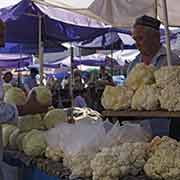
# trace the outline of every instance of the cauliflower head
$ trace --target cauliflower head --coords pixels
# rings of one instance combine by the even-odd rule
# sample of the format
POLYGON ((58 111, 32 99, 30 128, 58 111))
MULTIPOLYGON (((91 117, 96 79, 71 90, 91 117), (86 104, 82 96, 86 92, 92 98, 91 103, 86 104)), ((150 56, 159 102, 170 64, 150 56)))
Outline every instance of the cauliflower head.
POLYGON ((9 146, 12 148, 17 149, 16 138, 17 140, 17 138, 20 133, 20 132, 19 128, 17 128, 10 134, 9 139, 9 146))
POLYGON ((7 83, 3 83, 3 88, 4 94, 11 88, 13 87, 11 84, 7 83))
POLYGON ((180 66, 170 66, 172 67, 166 66, 164 66, 162 67, 156 71, 155 71, 154 75, 155 75, 156 84, 160 87, 164 88, 166 86, 170 84, 172 85, 177 84, 180 82, 180 66))
POLYGON ((46 128, 51 129, 49 128, 54 128, 55 126, 61 122, 66 122, 67 120, 67 113, 62 109, 54 109, 48 112, 47 113, 44 117, 44 120, 43 120, 45 124, 46 128))
POLYGON ((47 143, 44 135, 43 132, 35 129, 34 129, 30 131, 25 135, 25 137, 23 138, 22 147, 23 145, 23 150, 25 154, 30 156, 35 157, 42 155, 45 151, 47 146, 47 143))
POLYGON ((91 161, 91 167, 93 170, 93 180, 115 179, 119 180, 118 179, 129 174, 136 175, 143 169, 145 163, 146 151, 147 144, 145 143, 125 143, 120 146, 117 146, 109 148, 104 148, 103 147, 102 152, 96 154, 95 158, 91 161))
POLYGON ((21 152, 23 151, 23 140, 27 133, 28 132, 21 132, 23 133, 19 133, 17 136, 15 144, 16 144, 18 150, 21 152))
POLYGON ((151 84, 155 83, 155 79, 154 75, 155 67, 152 65, 145 65, 144 63, 140 63, 136 65, 129 74, 125 83, 128 86, 135 90, 139 88, 142 85, 147 84, 151 84))
POLYGON ((2 132, 3 146, 6 147, 9 143, 9 139, 10 135, 18 128, 16 126, 9 124, 3 124, 2 127, 2 132))
POLYGON ((159 99, 160 89, 155 85, 157 84, 153 84, 151 85, 144 85, 139 88, 135 93, 132 99, 132 101, 131 108, 137 110, 156 110, 158 109, 160 105, 159 99))
POLYGON ((4 99, 4 100, 6 103, 18 105, 24 105, 26 101, 26 96, 22 89, 15 87, 10 88, 5 94, 4 99))
POLYGON ((31 90, 36 92, 38 102, 43 105, 51 105, 52 103, 52 96, 51 92, 47 87, 43 86, 37 86, 39 87, 35 87, 31 90))
POLYGON ((44 129, 44 124, 40 114, 34 114, 36 115, 31 115, 19 116, 18 120, 18 124, 17 124, 19 129, 20 129, 21 132, 33 130, 31 129, 44 129))
POLYGON ((163 137, 161 140, 159 139, 156 140, 156 143, 153 144, 153 151, 150 152, 152 152, 144 167, 144 170, 147 176, 153 179, 162 180, 179 180, 180 178, 180 144, 175 140, 168 137, 163 137))
POLYGON ((130 88, 126 86, 117 86, 119 87, 106 86, 101 99, 101 103, 105 109, 119 110, 128 109, 131 105, 132 98, 134 94, 134 91, 130 88))
POLYGON ((64 155, 64 153, 62 149, 58 148, 47 147, 45 152, 45 156, 49 159, 50 159, 56 162, 60 161, 63 157, 64 155))
POLYGON ((166 85, 160 92, 159 101, 160 99, 160 104, 161 108, 169 111, 180 111, 180 84, 176 84, 172 85, 166 85))
POLYGON ((64 161, 64 165, 70 168, 71 172, 71 175, 77 177, 83 177, 87 178, 92 176, 92 169, 90 165, 91 161, 94 157, 94 154, 92 153, 79 153, 74 156, 70 157, 69 155, 69 157, 65 156, 64 161))

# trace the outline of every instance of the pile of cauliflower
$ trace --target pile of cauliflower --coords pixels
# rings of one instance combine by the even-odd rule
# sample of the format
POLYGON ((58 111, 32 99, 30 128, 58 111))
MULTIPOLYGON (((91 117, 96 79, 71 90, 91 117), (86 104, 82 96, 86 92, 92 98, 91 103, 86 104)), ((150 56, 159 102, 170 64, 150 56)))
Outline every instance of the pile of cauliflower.
POLYGON ((149 157, 144 167, 144 172, 145 170, 146 175, 152 179, 163 180, 179 180, 180 178, 180 143, 175 140, 168 137, 163 137, 161 138, 156 138, 151 142, 149 157))
POLYGON ((134 95, 134 93, 133 89, 132 89, 127 86, 118 87, 106 86, 106 87, 103 93, 101 101, 102 104, 105 109, 120 110, 122 110, 130 108, 133 95, 134 95))
POLYGON ((144 85, 139 88, 138 88, 133 97, 132 100, 131 108, 137 110, 154 110, 158 109, 160 103, 159 102, 160 88, 155 84, 151 84, 153 85, 144 85))
POLYGON ((146 148, 147 144, 145 143, 125 143, 120 146, 117 146, 109 148, 103 148, 101 152, 96 154, 95 158, 91 161, 91 167, 93 171, 93 180, 111 180, 109 179, 118 180, 120 178, 129 174, 136 175, 142 170, 145 164, 146 160, 145 161, 146 155, 146 148))
POLYGON ((141 63, 135 66, 130 73, 124 85, 120 87, 111 87, 109 86, 105 88, 102 98, 102 104, 105 109, 120 110, 128 109, 130 108, 134 110, 157 110, 162 109, 170 111, 180 111, 180 66, 171 66, 173 67, 164 66, 157 70, 156 68, 151 65, 148 66, 141 63))
MULTIPOLYGON (((93 180, 118 180, 129 175, 135 176, 143 171, 150 179, 159 180, 179 180, 180 174, 180 142, 168 137, 155 137, 151 142, 136 140, 138 141, 131 141, 130 138, 125 140, 118 144, 112 143, 109 147, 98 132, 96 134, 90 141, 81 141, 81 151, 77 153, 67 153, 66 146, 49 146, 45 132, 37 129, 32 129, 28 131, 21 131, 16 125, 2 124, 3 141, 3 145, 13 148, 18 147, 19 151, 23 151, 27 155, 35 158, 39 156, 43 156, 56 162, 63 160, 64 165, 71 170, 71 176, 87 178, 91 176, 93 180)), ((65 141, 70 149, 68 150, 74 152, 79 147, 80 143, 78 140, 73 144, 78 144, 72 146, 69 141, 65 141)), ((60 137, 58 135, 57 139, 61 138, 72 139, 72 137, 60 137)), ((65 132, 66 136, 71 132, 65 132)), ((84 127, 84 122, 80 122, 84 127)), ((74 125, 70 124, 68 125, 71 127, 74 125)))
POLYGON ((148 84, 152 84, 156 82, 155 81, 154 73, 156 69, 155 68, 153 65, 146 65, 143 63, 138 63, 140 64, 136 64, 136 65, 129 74, 127 79, 125 83, 127 86, 133 88, 131 89, 137 90, 140 86, 148 84))

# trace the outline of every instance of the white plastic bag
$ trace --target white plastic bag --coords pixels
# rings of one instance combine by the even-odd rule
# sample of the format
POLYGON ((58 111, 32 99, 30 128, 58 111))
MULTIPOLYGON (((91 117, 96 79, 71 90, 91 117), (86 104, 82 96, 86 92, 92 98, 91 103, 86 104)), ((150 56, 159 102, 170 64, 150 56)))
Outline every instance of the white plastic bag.
POLYGON ((48 131, 47 136, 48 145, 52 147, 61 148, 63 151, 64 159, 63 161, 65 166, 69 167, 71 169, 73 177, 74 176, 82 176, 87 177, 92 175, 92 170, 90 167, 90 162, 93 158, 96 153, 101 150, 100 149, 104 143, 105 132, 104 123, 101 121, 97 121, 93 123, 88 122, 84 121, 80 121, 74 124, 63 123, 48 131))
POLYGON ((116 122, 116 123, 112 128, 107 134, 105 138, 105 142, 104 146, 106 147, 110 147, 115 145, 119 145, 125 143, 143 142, 148 142, 150 141, 152 137, 151 133, 149 133, 146 129, 141 126, 141 124, 130 123, 128 122, 126 123, 122 126, 120 126, 119 122, 116 122))

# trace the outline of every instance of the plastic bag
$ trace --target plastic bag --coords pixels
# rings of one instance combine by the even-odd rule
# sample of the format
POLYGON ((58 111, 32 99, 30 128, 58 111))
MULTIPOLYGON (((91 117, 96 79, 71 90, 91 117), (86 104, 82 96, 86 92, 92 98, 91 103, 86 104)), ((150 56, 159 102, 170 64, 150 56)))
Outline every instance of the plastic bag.
POLYGON ((59 148, 63 149, 64 153, 69 156, 74 156, 75 154, 87 152, 91 151, 95 151, 99 150, 99 148, 104 142, 105 132, 104 123, 100 121, 98 121, 94 123, 89 123, 81 121, 74 124, 62 123, 57 126, 54 128, 47 131, 46 136, 47 142, 50 147, 59 148))
POLYGON ((88 177, 92 175, 92 170, 90 166, 90 163, 94 156, 100 149, 104 143, 105 132, 104 123, 101 121, 97 121, 93 123, 88 123, 84 121, 80 121, 74 124, 63 123, 48 131, 47 136, 48 145, 52 147, 58 147, 62 149, 64 157, 63 161, 64 165, 71 169, 72 175, 86 177, 88 177))
POLYGON ((67 153, 69 155, 73 156, 79 153, 85 153, 96 152, 98 151, 100 146, 102 146, 104 140, 105 134, 105 130, 102 122, 97 121, 96 123, 91 124, 80 122, 75 124, 75 125, 71 132, 72 134, 72 136, 66 138, 65 149, 65 153, 67 153))
POLYGON ((141 126, 141 124, 130 123, 128 122, 126 123, 122 126, 120 126, 119 122, 116 122, 116 123, 112 128, 107 134, 105 138, 105 142, 104 146, 106 147, 110 147, 115 145, 119 145, 123 143, 127 143, 142 142, 149 142, 152 138, 152 137, 151 133, 146 130, 146 129, 141 126))
POLYGON ((104 121, 103 125, 105 129, 106 134, 107 133, 112 129, 113 125, 109 120, 105 120, 107 121, 104 121))
POLYGON ((16 106, 11 104, 6 103, 1 101, 0 104, 0 123, 13 123, 17 120, 18 114, 18 112, 16 106))

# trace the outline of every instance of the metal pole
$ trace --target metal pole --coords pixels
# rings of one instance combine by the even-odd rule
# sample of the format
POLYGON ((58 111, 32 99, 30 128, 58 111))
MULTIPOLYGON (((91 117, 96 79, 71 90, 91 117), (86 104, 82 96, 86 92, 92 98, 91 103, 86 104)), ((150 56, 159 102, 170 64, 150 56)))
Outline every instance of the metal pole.
POLYGON ((158 4, 157 0, 155 0, 155 13, 154 11, 155 14, 156 19, 158 16, 158 4))
MULTIPOLYGON (((21 87, 21 78, 20 65, 20 61, 18 64, 18 70, 19 68, 18 75, 18 87, 21 87)), ((22 53, 23 55, 22 49, 22 45, 19 45, 20 51, 20 60, 22 57, 22 53)))
POLYGON ((43 66, 44 62, 43 64, 43 48, 42 33, 42 17, 40 14, 38 17, 39 22, 38 20, 39 24, 38 31, 38 39, 39 53, 39 57, 40 71, 40 85, 43 85, 43 75, 44 71, 43 66))
MULTIPOLYGON (((111 49, 111 75, 113 76, 114 75, 114 71, 113 60, 113 53, 114 45, 112 40, 111 49)), ((112 39, 112 31, 111 33, 111 41, 112 39)))
POLYGON ((171 51, 170 36, 169 28, 167 27, 169 27, 168 20, 168 15, 167 4, 166 0, 162 0, 163 9, 164 17, 164 21, 165 19, 164 23, 165 29, 166 39, 166 43, 167 49, 166 47, 167 56, 167 60, 168 66, 171 66, 171 51))
POLYGON ((72 46, 72 45, 71 43, 70 52, 70 59, 71 57, 70 62, 71 73, 70 78, 70 88, 69 86, 70 90, 71 106, 71 120, 73 120, 73 114, 74 100, 74 92, 73 94, 74 86, 74 71, 73 73, 74 65, 74 50, 72 46))

